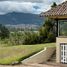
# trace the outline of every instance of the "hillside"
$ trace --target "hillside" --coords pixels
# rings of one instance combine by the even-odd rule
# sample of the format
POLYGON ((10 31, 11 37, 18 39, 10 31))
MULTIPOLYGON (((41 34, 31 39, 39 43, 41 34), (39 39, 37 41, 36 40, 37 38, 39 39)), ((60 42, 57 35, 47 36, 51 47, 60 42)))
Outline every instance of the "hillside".
POLYGON ((4 15, 0 15, 0 24, 8 25, 8 24, 12 25, 25 24, 31 24, 38 25, 42 24, 43 20, 43 18, 39 17, 39 16, 34 14, 24 13, 12 12, 13 13, 9 13, 4 15))

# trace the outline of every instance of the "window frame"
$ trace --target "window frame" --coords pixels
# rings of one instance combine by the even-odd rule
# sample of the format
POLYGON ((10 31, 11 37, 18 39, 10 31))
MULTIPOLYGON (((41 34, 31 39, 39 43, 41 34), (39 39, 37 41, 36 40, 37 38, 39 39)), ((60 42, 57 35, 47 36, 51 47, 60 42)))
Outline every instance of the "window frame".
POLYGON ((66 35, 60 35, 60 23, 63 22, 67 22, 67 19, 61 19, 63 20, 58 20, 58 37, 67 37, 66 35))

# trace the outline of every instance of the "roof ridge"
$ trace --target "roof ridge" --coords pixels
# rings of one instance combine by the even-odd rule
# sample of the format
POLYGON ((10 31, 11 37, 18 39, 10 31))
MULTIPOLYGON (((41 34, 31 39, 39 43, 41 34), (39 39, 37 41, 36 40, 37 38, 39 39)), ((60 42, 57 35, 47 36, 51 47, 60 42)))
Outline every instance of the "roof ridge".
POLYGON ((65 2, 61 3, 58 5, 56 6, 60 6, 67 3, 67 1, 63 1, 65 2))
POLYGON ((60 4, 55 7, 52 8, 45 12, 42 12, 41 15, 46 16, 50 16, 63 15, 67 15, 67 1, 64 2, 60 4))
MULTIPOLYGON (((65 2, 59 4, 55 7, 54 8, 56 8, 58 6, 60 6, 66 3, 67 3, 67 1, 63 1, 65 2)), ((52 8, 51 7, 51 9, 52 9, 52 8)))

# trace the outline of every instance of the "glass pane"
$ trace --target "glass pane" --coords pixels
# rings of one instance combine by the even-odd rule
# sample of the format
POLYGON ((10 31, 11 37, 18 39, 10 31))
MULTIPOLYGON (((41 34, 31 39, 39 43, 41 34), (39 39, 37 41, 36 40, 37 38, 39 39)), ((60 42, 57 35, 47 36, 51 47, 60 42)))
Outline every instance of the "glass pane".
POLYGON ((67 36, 67 20, 60 20, 59 23, 59 35, 62 36, 67 36))

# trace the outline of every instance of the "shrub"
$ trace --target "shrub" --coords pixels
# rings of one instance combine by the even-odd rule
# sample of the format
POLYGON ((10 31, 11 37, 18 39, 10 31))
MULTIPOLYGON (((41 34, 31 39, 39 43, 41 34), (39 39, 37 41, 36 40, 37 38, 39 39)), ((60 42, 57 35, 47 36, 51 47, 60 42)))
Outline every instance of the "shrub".
POLYGON ((49 38, 50 42, 55 42, 56 37, 55 37, 54 33, 50 32, 48 35, 48 40, 49 38))
POLYGON ((23 40, 23 44, 27 45, 31 44, 35 44, 39 43, 39 35, 37 33, 33 32, 25 32, 24 35, 23 40))
POLYGON ((9 43, 13 45, 21 45, 23 40, 23 33, 18 32, 14 32, 10 34, 9 43))
POLYGON ((55 42, 56 37, 55 36, 52 32, 50 32, 47 37, 45 41, 45 43, 55 42))

